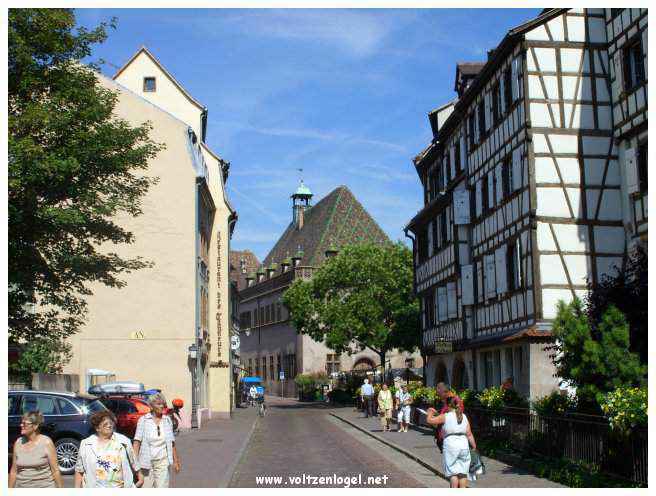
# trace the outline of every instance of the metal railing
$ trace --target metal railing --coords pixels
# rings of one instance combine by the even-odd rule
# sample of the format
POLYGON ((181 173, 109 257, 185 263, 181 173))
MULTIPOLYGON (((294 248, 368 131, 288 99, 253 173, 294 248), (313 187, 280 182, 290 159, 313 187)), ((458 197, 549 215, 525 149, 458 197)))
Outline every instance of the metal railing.
POLYGON ((466 412, 474 435, 478 438, 507 442, 514 450, 545 456, 551 458, 583 462, 597 468, 599 472, 630 480, 640 484, 647 484, 647 429, 637 429, 629 434, 624 435, 612 430, 607 420, 603 417, 591 415, 574 414, 562 416, 542 416, 528 409, 516 408, 507 408, 498 412, 477 408, 467 408, 466 412))

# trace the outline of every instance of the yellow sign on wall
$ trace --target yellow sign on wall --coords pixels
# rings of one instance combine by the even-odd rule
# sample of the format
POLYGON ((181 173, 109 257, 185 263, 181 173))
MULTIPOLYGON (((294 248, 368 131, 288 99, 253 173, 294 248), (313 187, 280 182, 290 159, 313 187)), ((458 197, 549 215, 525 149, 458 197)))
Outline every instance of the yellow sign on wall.
POLYGON ((444 354, 453 352, 453 343, 449 341, 437 341, 434 345, 434 350, 435 354, 444 354))
POLYGON ((135 340, 143 340, 145 339, 145 335, 144 331, 138 330, 139 331, 134 331, 130 333, 130 339, 135 340))

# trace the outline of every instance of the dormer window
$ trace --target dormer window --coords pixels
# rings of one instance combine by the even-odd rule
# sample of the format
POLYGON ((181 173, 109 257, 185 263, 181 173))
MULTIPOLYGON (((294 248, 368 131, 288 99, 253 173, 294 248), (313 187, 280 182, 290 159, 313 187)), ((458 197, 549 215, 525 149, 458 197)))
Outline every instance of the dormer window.
POLYGON ((143 86, 143 91, 146 92, 155 92, 156 90, 156 78, 154 77, 144 77, 143 86))

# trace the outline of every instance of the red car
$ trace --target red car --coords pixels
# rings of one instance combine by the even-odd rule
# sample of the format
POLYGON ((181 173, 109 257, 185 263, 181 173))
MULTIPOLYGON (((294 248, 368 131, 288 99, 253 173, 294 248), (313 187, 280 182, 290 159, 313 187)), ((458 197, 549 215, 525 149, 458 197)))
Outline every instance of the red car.
POLYGON ((117 431, 122 434, 132 439, 134 436, 139 418, 145 414, 150 412, 150 408, 146 400, 140 397, 120 395, 111 395, 100 398, 100 401, 117 416, 117 431))

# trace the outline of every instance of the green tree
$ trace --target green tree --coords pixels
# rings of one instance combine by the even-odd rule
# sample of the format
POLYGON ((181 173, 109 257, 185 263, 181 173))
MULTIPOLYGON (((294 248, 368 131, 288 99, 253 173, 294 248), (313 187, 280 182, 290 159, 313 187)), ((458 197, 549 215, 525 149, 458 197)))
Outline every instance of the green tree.
POLYGON ((392 348, 412 352, 420 345, 419 316, 419 305, 413 293, 413 268, 411 251, 400 243, 381 245, 368 243, 346 246, 334 257, 327 260, 308 281, 296 280, 286 292, 282 300, 290 311, 290 317, 297 330, 312 337, 316 341, 325 341, 326 346, 338 353, 351 353, 368 347, 380 356, 381 364, 385 364, 385 356, 392 348))
POLYGON ((614 306, 610 306, 603 313, 599 323, 593 331, 586 313, 579 299, 575 299, 570 305, 559 301, 557 315, 552 328, 555 340, 553 360, 557 370, 557 375, 576 387, 580 406, 598 409, 598 405, 604 394, 622 386, 640 386, 646 378, 646 366, 641 364, 638 356, 630 351, 628 324, 623 314, 614 306))
POLYGON ((642 363, 647 365, 648 351, 647 333, 648 325, 648 262, 646 250, 639 247, 627 255, 625 266, 614 274, 603 276, 597 285, 591 286, 585 301, 586 312, 594 329, 599 323, 604 312, 609 305, 614 305, 624 314, 629 325, 631 351, 638 354, 642 363))
POLYGON ((10 9, 8 36, 8 311, 9 341, 24 346, 23 358, 15 369, 25 374, 56 369, 67 360, 69 350, 65 339, 77 331, 84 320, 86 311, 85 297, 91 293, 87 283, 100 282, 117 288, 124 285, 118 275, 150 265, 140 258, 125 259, 112 252, 100 252, 98 246, 133 242, 133 235, 114 222, 117 214, 135 216, 141 213, 141 199, 155 180, 139 174, 162 147, 149 138, 149 123, 135 127, 112 115, 118 95, 98 85, 97 65, 85 66, 79 62, 91 54, 91 46, 106 39, 106 29, 115 23, 104 23, 92 30, 75 27, 75 15, 71 9, 10 9))

